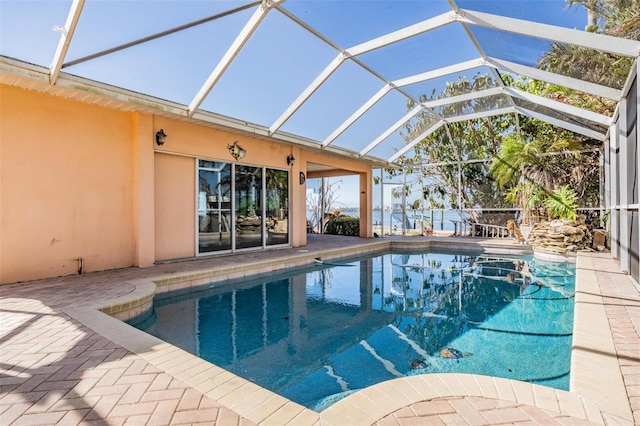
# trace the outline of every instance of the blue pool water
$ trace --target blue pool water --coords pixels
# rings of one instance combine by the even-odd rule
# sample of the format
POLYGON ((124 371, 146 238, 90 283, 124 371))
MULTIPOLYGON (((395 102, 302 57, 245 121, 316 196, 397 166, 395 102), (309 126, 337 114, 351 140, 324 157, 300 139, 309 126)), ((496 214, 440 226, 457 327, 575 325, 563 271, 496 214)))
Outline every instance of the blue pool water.
POLYGON ((387 254, 336 265, 322 264, 295 274, 226 285, 217 284, 201 292, 155 301, 156 322, 143 327, 148 332, 303 405, 319 411, 351 392, 382 381, 409 375, 449 372, 473 373, 521 380, 568 390, 574 302, 574 265, 547 263, 528 258, 504 258, 455 254, 429 253, 425 254, 387 254), (447 358, 447 350, 459 358, 447 358))

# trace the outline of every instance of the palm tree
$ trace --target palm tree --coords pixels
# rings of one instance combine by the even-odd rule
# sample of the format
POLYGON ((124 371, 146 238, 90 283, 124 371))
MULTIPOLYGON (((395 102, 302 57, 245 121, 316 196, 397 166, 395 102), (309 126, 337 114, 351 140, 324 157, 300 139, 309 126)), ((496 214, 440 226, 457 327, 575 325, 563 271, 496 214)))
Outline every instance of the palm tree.
POLYGON ((534 212, 545 207, 545 200, 563 185, 570 185, 579 197, 581 205, 590 205, 597 199, 598 191, 597 180, 598 161, 597 152, 579 153, 581 149, 592 146, 591 142, 577 137, 570 132, 561 131, 548 124, 535 120, 522 118, 522 131, 518 134, 512 133, 504 137, 498 153, 494 156, 489 171, 499 189, 504 190, 506 200, 522 209, 524 216, 523 220, 535 220, 534 212))
MULTIPOLYGON (((556 43, 540 62, 540 68, 553 72, 580 78, 587 81, 615 88, 621 88, 624 84, 634 59, 617 55, 576 46, 556 43)), ((571 6, 578 4, 586 8, 588 12, 588 20, 587 31, 601 33, 618 37, 636 40, 640 40, 640 2, 633 0, 568 0, 566 5, 571 6)), ((592 96, 574 96, 570 93, 562 99, 558 99, 580 107, 590 107, 595 111, 611 115, 615 106, 612 102, 600 100, 594 101, 592 96)), ((549 86, 548 93, 554 92, 556 88, 549 86)))

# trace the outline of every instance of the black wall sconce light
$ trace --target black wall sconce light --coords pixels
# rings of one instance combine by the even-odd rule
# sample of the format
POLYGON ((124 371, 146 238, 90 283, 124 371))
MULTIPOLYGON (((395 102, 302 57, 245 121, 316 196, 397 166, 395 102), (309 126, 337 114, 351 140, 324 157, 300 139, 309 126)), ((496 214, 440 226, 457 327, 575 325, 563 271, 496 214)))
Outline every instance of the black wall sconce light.
POLYGON ((246 154, 246 150, 239 145, 237 140, 232 145, 228 145, 228 149, 231 155, 236 161, 243 158, 246 154))
POLYGON ((287 165, 289 166, 293 166, 295 161, 295 156, 294 158, 293 154, 289 154, 287 158, 287 165))
POLYGON ((156 133, 155 137, 156 139, 156 143, 158 146, 162 146, 165 143, 167 136, 164 132, 163 129, 161 129, 156 133))

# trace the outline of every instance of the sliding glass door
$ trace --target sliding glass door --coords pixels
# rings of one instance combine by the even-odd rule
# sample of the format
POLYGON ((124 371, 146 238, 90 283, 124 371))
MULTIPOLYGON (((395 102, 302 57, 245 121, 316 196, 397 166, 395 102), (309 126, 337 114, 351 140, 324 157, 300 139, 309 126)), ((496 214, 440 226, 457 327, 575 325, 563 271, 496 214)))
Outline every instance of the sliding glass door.
POLYGON ((262 201, 262 190, 263 186, 262 177, 263 168, 235 165, 235 228, 236 232, 235 243, 235 248, 240 249, 254 247, 261 247, 263 244, 264 218, 262 201))
POLYGON ((231 232, 232 228, 231 205, 231 165, 227 163, 199 160, 198 175, 198 252, 203 253, 231 249, 231 232))
POLYGON ((288 180, 289 176, 288 172, 284 170, 266 169, 266 206, 267 228, 267 245, 287 244, 289 241, 289 227, 288 216, 289 206, 288 202, 289 184, 288 180))
POLYGON ((235 250, 289 244, 289 171, 203 160, 198 160, 198 178, 197 211, 198 234, 197 253, 202 254, 221 251, 231 251, 235 250))

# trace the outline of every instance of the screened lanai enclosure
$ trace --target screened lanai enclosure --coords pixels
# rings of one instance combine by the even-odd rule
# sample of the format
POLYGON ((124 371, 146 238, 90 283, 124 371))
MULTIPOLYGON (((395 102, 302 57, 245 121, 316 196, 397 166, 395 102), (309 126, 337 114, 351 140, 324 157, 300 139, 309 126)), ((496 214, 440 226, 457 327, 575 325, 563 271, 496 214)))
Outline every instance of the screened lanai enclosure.
MULTIPOLYGON (((404 209, 413 200, 413 210, 453 209, 473 215, 504 211, 522 219, 527 202, 538 190, 548 195, 569 188, 582 212, 597 212, 597 219, 609 229, 611 253, 638 282, 639 276, 638 111, 637 59, 640 52, 640 4, 619 0, 589 2, 557 0, 306 1, 302 0, 226 1, 0 1, 0 83, 82 100, 77 91, 109 98, 106 107, 125 110, 133 104, 159 116, 237 132, 311 152, 324 153, 374 166, 374 180, 362 190, 383 194, 385 186, 394 186, 404 209)), ((255 239, 215 241, 224 248, 289 243, 288 237, 255 239)), ((299 178, 333 176, 339 172, 309 160, 299 178)), ((288 186, 277 186, 280 218, 287 218, 288 186)), ((228 165, 209 162, 205 157, 198 168, 212 175, 228 165)), ((219 209, 216 227, 229 227, 228 207, 219 209)), ((251 176, 276 173, 265 166, 251 176)), ((200 250, 216 250, 213 241, 200 250)), ((390 200, 376 200, 372 205, 382 206, 390 200)), ((253 192, 241 195, 253 201, 253 192)))

